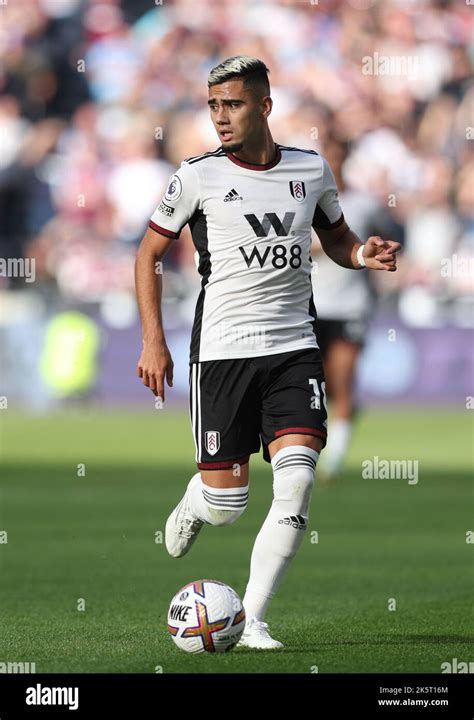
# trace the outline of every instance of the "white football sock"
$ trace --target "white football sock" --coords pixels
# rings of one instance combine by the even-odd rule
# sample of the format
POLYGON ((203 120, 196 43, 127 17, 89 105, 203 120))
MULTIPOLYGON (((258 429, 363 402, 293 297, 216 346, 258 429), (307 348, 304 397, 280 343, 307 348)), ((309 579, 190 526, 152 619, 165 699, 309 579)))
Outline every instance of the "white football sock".
POLYGON ((314 473, 319 455, 315 450, 304 446, 289 446, 278 451, 272 459, 274 499, 269 512, 256 538, 251 557, 250 576, 243 601, 247 619, 254 617, 262 621, 267 608, 279 586, 292 559, 296 554, 305 536, 312 490, 314 483, 314 473))
POLYGON ((220 526, 230 524, 236 520, 244 511, 247 505, 249 486, 230 488, 219 488, 209 486, 203 483, 199 472, 194 477, 199 474, 199 481, 191 489, 189 493, 189 499, 191 510, 198 518, 207 523, 220 526))
POLYGON ((346 456, 352 433, 352 420, 336 419, 329 420, 329 430, 327 444, 324 451, 323 462, 325 471, 331 475, 335 475, 340 469, 346 456))

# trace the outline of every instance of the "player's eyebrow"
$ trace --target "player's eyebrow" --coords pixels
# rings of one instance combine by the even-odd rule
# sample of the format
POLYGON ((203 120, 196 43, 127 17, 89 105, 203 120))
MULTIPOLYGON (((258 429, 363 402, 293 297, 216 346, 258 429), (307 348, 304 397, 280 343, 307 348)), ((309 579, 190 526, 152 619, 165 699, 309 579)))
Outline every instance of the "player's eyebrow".
MULTIPOLYGON (((230 104, 234 103, 243 104, 244 102, 243 100, 239 99, 223 99, 221 102, 224 104, 230 104)), ((209 99, 207 104, 210 105, 218 102, 219 101, 215 98, 210 98, 212 99, 209 99)))

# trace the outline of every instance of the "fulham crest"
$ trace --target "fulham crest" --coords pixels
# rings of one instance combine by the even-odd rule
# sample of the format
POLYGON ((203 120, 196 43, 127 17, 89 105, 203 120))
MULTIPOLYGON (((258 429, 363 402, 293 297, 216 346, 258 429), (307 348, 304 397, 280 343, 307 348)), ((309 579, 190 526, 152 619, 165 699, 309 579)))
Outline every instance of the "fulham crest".
POLYGON ((205 444, 207 452, 212 456, 216 454, 220 447, 220 431, 205 431, 205 444))
POLYGON ((303 181, 290 181, 289 183, 291 195, 299 202, 303 202, 306 196, 305 185, 303 181))

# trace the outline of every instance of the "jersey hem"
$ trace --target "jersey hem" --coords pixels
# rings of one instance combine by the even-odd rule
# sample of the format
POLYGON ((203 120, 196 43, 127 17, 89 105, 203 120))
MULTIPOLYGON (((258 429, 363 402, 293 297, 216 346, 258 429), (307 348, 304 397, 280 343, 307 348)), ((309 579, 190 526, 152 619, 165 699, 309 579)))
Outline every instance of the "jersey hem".
POLYGON ((204 356, 198 357, 194 355, 190 357, 189 364, 201 362, 220 360, 241 359, 258 357, 262 357, 295 351, 309 349, 320 349, 315 339, 314 342, 302 344, 301 343, 288 345, 284 347, 270 348, 265 349, 260 352, 255 352, 251 353, 245 351, 241 354, 234 351, 229 351, 229 353, 210 353, 211 357, 204 353, 204 356))

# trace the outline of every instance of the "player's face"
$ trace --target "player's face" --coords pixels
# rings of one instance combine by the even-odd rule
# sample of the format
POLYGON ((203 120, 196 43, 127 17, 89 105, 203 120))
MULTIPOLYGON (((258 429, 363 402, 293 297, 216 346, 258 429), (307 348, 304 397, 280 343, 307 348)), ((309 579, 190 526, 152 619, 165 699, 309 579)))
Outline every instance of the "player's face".
POLYGON ((209 98, 208 103, 210 110, 211 118, 222 145, 223 150, 227 152, 235 152, 242 149, 249 140, 256 141, 263 126, 263 122, 266 118, 262 102, 251 89, 245 88, 243 80, 235 79, 209 88, 209 98))

